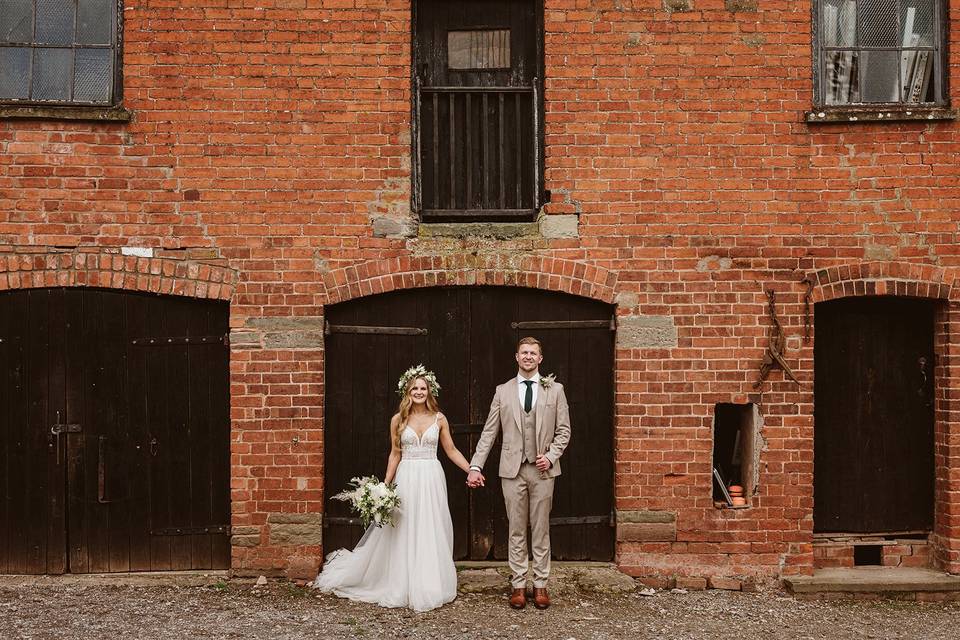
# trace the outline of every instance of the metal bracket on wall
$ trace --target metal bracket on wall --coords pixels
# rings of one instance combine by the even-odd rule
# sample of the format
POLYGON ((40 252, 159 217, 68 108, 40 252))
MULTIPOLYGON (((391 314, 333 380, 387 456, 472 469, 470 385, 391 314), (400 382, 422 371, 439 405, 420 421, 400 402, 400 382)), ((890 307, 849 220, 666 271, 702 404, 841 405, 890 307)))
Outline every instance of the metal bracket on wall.
POLYGON ((753 388, 758 389, 766 379, 772 369, 779 368, 783 370, 786 376, 796 383, 800 383, 785 360, 783 353, 786 341, 784 332, 777 316, 775 307, 776 295, 773 289, 766 291, 769 307, 768 311, 773 324, 773 330, 768 343, 767 349, 762 361, 758 380, 754 383, 753 388))
POLYGON ((804 343, 808 343, 811 336, 811 306, 814 284, 810 279, 806 277, 800 282, 808 287, 804 295, 804 343))

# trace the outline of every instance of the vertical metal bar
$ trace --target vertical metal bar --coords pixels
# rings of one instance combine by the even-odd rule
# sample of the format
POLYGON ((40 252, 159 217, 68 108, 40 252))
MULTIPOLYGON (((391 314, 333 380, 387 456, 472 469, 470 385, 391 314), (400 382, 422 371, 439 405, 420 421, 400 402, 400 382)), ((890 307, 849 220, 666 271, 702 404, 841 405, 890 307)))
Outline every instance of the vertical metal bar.
POLYGON ((488 92, 482 93, 482 117, 481 121, 483 150, 483 186, 481 208, 487 208, 487 204, 489 193, 489 148, 488 103, 488 92))
POLYGON ((439 130, 438 107, 438 95, 435 91, 432 95, 433 113, 433 174, 434 181, 433 204, 434 208, 439 208, 439 130))
POLYGON ((74 17, 73 15, 74 33, 72 34, 70 51, 71 51, 69 90, 69 99, 72 103, 75 98, 75 85, 76 75, 77 31, 79 20, 79 1, 74 4, 74 17))
POLYGON ((499 184, 499 206, 502 210, 506 208, 505 201, 505 181, 504 177, 505 169, 504 136, 504 93, 499 91, 498 98, 498 132, 499 140, 498 144, 499 184))
POLYGON ((522 201, 522 181, 523 177, 522 162, 522 138, 521 115, 521 97, 523 94, 518 93, 513 95, 515 106, 515 146, 516 168, 516 183, 515 187, 516 195, 515 208, 519 209, 523 208, 522 201))
POLYGON ((540 157, 539 140, 538 103, 538 88, 537 90, 538 77, 533 77, 532 96, 533 124, 532 138, 533 136, 534 163, 533 166, 533 207, 535 211, 539 209, 539 199, 540 195, 539 182, 539 161, 540 157))
POLYGON ((413 124, 415 131, 415 145, 414 170, 413 203, 414 211, 419 214, 422 209, 422 174, 423 168, 421 134, 422 126, 421 119, 422 115, 421 98, 421 87, 419 73, 414 72, 415 110, 415 116, 413 124))
POLYGON ((465 193, 466 199, 464 209, 472 209, 472 158, 473 152, 471 132, 472 125, 471 118, 471 95, 468 91, 465 96, 465 149, 464 149, 466 173, 465 174, 465 193))
POLYGON ((449 120, 450 126, 449 145, 450 159, 449 163, 450 167, 450 182, 449 209, 456 209, 455 199, 456 193, 456 168, 457 164, 456 149, 456 130, 455 107, 455 93, 451 92, 449 95, 449 120))
POLYGON ((935 74, 934 81, 935 90, 934 93, 934 99, 938 105, 942 105, 946 98, 946 73, 944 69, 945 58, 944 49, 948 41, 947 32, 947 10, 946 3, 936 3, 935 8, 936 22, 937 26, 934 37, 934 49, 931 53, 934 58, 933 73, 935 74))

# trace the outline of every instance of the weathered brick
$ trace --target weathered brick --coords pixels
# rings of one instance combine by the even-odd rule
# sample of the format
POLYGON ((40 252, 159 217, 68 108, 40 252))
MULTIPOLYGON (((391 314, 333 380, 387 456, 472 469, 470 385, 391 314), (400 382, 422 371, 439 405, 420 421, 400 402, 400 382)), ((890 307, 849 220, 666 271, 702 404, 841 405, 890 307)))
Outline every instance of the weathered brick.
MULTIPOLYGON (((264 0, 255 14, 237 2, 210 12, 196 0, 185 0, 176 9, 144 2, 124 13, 124 106, 135 115, 128 123, 7 119, 0 124, 0 290, 48 286, 120 287, 166 294, 205 296, 230 302, 234 570, 281 574, 312 553, 316 522, 267 522, 276 512, 319 513, 323 510, 323 308, 343 300, 417 286, 531 286, 618 303, 612 435, 616 452, 612 491, 617 513, 669 513, 672 521, 619 520, 616 558, 630 573, 669 581, 680 567, 704 576, 736 570, 763 576, 853 564, 850 552, 823 552, 813 546, 813 347, 805 328, 804 276, 814 282, 811 303, 862 295, 920 296, 936 300, 936 434, 938 446, 936 529, 928 552, 915 548, 899 558, 960 573, 960 454, 958 250, 960 127, 957 122, 803 124, 812 94, 810 3, 681 0, 641 3, 545 3, 544 186, 553 193, 541 222, 412 226, 411 2, 338 2, 335 10, 290 11, 287 3, 264 0), (712 410, 716 402, 757 402, 764 413, 757 490, 746 510, 715 510, 711 495, 712 410), (764 289, 774 289, 799 387, 774 370, 759 391, 752 387, 770 332, 764 289), (307 455, 290 451, 293 438, 318 447, 307 455)), ((952 105, 960 99, 960 83, 947 84, 952 105)), ((948 50, 957 51, 957 29, 948 29, 948 50)))

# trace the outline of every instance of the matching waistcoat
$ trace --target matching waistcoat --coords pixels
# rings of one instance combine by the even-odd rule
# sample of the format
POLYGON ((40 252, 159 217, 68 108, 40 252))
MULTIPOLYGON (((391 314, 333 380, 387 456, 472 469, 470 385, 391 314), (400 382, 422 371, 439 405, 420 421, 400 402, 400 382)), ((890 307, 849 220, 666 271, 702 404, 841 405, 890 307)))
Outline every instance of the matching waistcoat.
POLYGON ((538 454, 537 450, 536 435, 536 415, 539 403, 536 403, 529 413, 523 412, 521 407, 521 425, 523 434, 524 450, 523 448, 524 460, 531 463, 535 463, 538 454))

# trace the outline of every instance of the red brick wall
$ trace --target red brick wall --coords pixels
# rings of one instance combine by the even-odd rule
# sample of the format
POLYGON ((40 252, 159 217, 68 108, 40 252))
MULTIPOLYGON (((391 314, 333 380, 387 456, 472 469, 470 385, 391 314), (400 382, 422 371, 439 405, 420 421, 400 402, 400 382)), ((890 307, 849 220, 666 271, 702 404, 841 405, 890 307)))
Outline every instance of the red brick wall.
MULTIPOLYGON (((28 120, 0 120, 0 251, 14 255, 64 247, 104 253, 122 246, 153 247, 167 259, 224 266, 238 274, 231 301, 234 524, 247 540, 233 552, 237 571, 282 570, 292 559, 317 557, 318 545, 276 543, 268 520, 276 514, 314 514, 322 508, 323 351, 318 327, 325 303, 376 292, 387 282, 382 265, 406 269, 390 288, 480 281, 552 288, 617 301, 620 315, 672 316, 679 332, 676 349, 619 348, 616 355, 617 509, 676 512, 676 541, 620 543, 616 560, 635 574, 766 575, 812 571, 812 342, 803 343, 805 276, 813 274, 818 298, 867 293, 872 280, 953 283, 959 268, 960 131, 956 122, 808 125, 801 120, 811 101, 810 2, 759 3, 759 11, 726 11, 724 0, 690 0, 691 11, 665 11, 663 0, 545 1, 546 188, 554 193, 547 214, 580 214, 579 238, 490 241, 375 238, 370 217, 410 215, 410 3, 397 0, 270 0, 254 3, 144 1, 126 4, 123 102, 135 115, 127 124, 28 120), (759 404, 764 422, 758 493, 745 510, 715 510, 710 487, 713 405, 750 400, 759 404), (769 335, 765 290, 774 288, 799 388, 775 370, 759 392, 751 388, 769 335), (936 268, 922 277, 896 266, 905 262, 936 268), (542 274, 517 276, 516 254, 542 274), (865 261, 878 266, 851 277, 865 261)), ((960 468, 957 354, 960 344, 955 301, 938 344, 938 522, 932 553, 938 565, 960 572, 960 468)), ((960 47, 952 46, 951 71, 960 69, 960 47)), ((960 27, 960 9, 953 8, 950 26, 960 27)))

